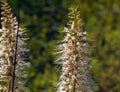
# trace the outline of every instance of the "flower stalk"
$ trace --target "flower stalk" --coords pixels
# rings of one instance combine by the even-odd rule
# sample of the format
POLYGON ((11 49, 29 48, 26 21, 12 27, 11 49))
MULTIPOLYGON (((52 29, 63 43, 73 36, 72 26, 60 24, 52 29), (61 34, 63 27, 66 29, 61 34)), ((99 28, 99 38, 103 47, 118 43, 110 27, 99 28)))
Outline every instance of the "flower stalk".
POLYGON ((89 72, 89 61, 90 63, 89 52, 88 48, 89 46, 87 42, 86 33, 86 32, 82 30, 82 23, 80 17, 80 11, 78 10, 78 6, 72 6, 74 7, 70 8, 70 11, 68 15, 69 17, 68 27, 65 27, 64 30, 65 34, 66 34, 64 38, 60 43, 58 47, 59 47, 59 56, 61 56, 57 59, 61 61, 61 71, 59 79, 58 87, 57 92, 95 92, 92 89, 92 81, 91 76, 89 72))
POLYGON ((28 50, 24 48, 25 44, 25 40, 26 40, 23 36, 25 32, 25 29, 23 29, 19 28, 19 25, 17 21, 16 17, 14 17, 11 9, 8 3, 7 4, 7 0, 1 0, 1 5, 2 13, 1 11, 2 18, 1 16, 2 24, 2 29, 0 29, 1 34, 0 41, 0 73, 0 91, 3 92, 20 92, 21 89, 22 91, 23 92, 26 90, 23 90, 23 85, 24 81, 18 81, 20 80, 24 78, 25 78, 27 73, 22 70, 29 65, 28 63, 24 61, 25 59, 26 53, 27 55, 28 50))

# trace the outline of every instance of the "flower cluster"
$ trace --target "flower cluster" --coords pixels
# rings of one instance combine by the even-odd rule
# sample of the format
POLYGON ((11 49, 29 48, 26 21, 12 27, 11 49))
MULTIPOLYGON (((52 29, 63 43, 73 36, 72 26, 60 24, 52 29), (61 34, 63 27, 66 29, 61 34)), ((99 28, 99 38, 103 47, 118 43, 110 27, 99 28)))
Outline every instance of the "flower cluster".
POLYGON ((21 83, 17 80, 22 77, 21 76, 23 77, 23 74, 21 70, 27 66, 28 64, 29 63, 25 63, 24 60, 25 56, 28 51, 28 50, 24 48, 24 43, 26 39, 25 40, 23 36, 21 35, 23 35, 25 31, 24 29, 20 29, 18 27, 18 23, 16 17, 13 16, 11 9, 7 2, 7 0, 1 0, 1 5, 2 13, 1 11, 2 18, 1 16, 2 24, 1 22, 2 26, 2 29, 0 29, 1 36, 0 37, 0 91, 3 92, 11 92, 12 80, 13 74, 14 68, 13 70, 15 52, 16 50, 15 51, 15 46, 17 41, 16 40, 17 32, 19 29, 18 37, 18 44, 17 57, 16 62, 17 60, 16 72, 15 70, 16 75, 15 75, 16 77, 15 88, 18 88, 18 89, 14 89, 16 90, 15 92, 19 89, 20 86, 19 87, 17 86, 21 83))
POLYGON ((57 92, 93 92, 91 88, 91 78, 90 74, 88 70, 89 66, 90 58, 88 58, 89 51, 88 50, 89 45, 88 45, 86 36, 86 32, 82 31, 82 23, 80 17, 80 13, 78 9, 79 8, 75 6, 72 8, 70 8, 69 18, 70 20, 68 24, 68 28, 66 28, 65 26, 64 31, 66 34, 64 38, 61 42, 59 46, 60 53, 58 54, 61 54, 58 60, 61 60, 62 66, 61 65, 62 69, 60 75, 58 86, 58 88, 57 92))

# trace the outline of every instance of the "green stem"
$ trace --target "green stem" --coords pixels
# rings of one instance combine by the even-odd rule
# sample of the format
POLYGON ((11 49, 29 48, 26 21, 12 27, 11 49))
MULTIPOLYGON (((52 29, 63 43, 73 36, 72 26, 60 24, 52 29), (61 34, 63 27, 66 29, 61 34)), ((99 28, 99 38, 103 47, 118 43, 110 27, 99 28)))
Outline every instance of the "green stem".
POLYGON ((73 91, 71 92, 75 92, 76 91, 75 88, 76 84, 76 80, 74 78, 73 87, 73 91))

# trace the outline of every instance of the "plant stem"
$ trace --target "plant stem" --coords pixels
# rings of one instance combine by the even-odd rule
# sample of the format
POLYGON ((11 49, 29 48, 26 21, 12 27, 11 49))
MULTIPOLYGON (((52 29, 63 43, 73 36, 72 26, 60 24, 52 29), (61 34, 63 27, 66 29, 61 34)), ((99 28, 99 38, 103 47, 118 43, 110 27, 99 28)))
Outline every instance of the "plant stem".
POLYGON ((17 13, 18 19, 18 24, 16 38, 15 49, 14 53, 13 64, 13 73, 12 86, 12 92, 15 92, 14 88, 15 90, 15 81, 16 75, 15 70, 16 72, 17 59, 17 54, 18 44, 18 40, 19 26, 20 14, 19 13, 20 9, 19 6, 20 8, 19 0, 18 1, 18 8, 16 9, 18 9, 17 13))

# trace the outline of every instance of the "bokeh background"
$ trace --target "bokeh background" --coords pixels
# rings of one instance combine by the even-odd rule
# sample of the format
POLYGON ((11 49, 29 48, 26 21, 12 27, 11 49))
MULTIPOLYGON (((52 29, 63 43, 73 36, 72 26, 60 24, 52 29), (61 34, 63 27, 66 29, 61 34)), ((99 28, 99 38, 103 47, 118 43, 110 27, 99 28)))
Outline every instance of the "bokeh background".
MULTIPOLYGON (((27 88, 25 92, 56 92, 56 86, 58 75, 58 68, 55 63, 55 56, 52 54, 54 50, 55 44, 58 40, 63 38, 62 34, 60 33, 66 25, 68 19, 67 17, 69 5, 73 4, 74 0, 20 0, 20 26, 23 27, 27 28, 28 36, 29 36, 28 47, 31 50, 29 58, 31 63, 31 66, 29 70, 30 72, 28 80, 28 83, 26 84, 27 88)), ((98 86, 99 87, 98 92, 120 92, 120 0, 79 0, 79 4, 81 13, 81 17, 83 21, 84 25, 84 31, 88 31, 88 37, 91 41, 90 43, 92 51, 91 58, 92 56, 91 66, 92 64, 91 71, 92 75, 98 86)), ((17 0, 7 0, 9 1, 15 15, 16 15, 17 11, 17 0)))

